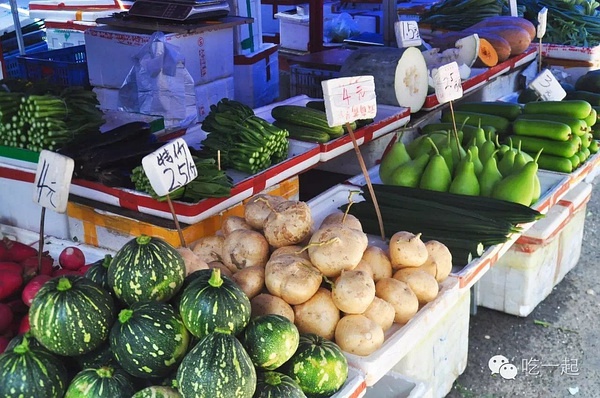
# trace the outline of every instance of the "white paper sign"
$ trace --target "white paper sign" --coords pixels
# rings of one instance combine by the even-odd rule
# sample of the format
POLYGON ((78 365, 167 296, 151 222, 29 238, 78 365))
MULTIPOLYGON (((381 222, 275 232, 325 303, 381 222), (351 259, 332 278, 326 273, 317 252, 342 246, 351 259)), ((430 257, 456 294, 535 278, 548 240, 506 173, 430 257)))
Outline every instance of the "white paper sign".
POLYGON ((418 26, 417 21, 411 20, 402 20, 394 23, 395 33, 398 47, 402 48, 414 46, 420 46, 422 42, 418 26))
POLYGON ((377 110, 374 76, 358 76, 356 77, 345 77, 326 80, 322 81, 323 96, 329 126, 337 126, 363 119, 371 119, 375 117, 377 110))
POLYGON ((198 175, 196 167, 186 142, 181 138, 172 141, 146 156, 142 160, 142 166, 147 176, 154 191, 160 196, 170 193, 194 180, 198 175))
POLYGON ((66 212, 70 185, 74 168, 74 161, 70 158, 48 150, 41 150, 34 181, 34 186, 33 201, 46 208, 62 213, 66 212))
POLYGON ((435 84, 435 94, 440 104, 455 100, 463 96, 463 92, 459 69, 457 62, 453 61, 453 62, 443 65, 436 70, 432 76, 435 84))
POLYGON ((545 6, 538 14, 537 21, 538 19, 538 26, 537 24, 536 34, 537 38, 541 38, 545 35, 546 31, 547 23, 547 18, 548 10, 545 6))
POLYGON ((517 1, 515 0, 509 0, 509 5, 510 15, 513 17, 518 17, 517 1))
POLYGON ((530 84, 529 87, 533 89, 540 97, 541 99, 546 101, 557 100, 561 100, 566 97, 566 92, 554 76, 548 69, 543 69, 540 73, 530 84))

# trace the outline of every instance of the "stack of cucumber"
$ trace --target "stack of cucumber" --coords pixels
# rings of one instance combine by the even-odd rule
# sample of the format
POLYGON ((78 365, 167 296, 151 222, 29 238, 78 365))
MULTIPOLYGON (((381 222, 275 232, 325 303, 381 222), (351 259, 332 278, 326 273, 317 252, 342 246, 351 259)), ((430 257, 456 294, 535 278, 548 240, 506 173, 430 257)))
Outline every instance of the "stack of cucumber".
POLYGON ((293 105, 283 105, 275 106, 271 112, 271 116, 275 119, 274 125, 287 130, 290 138, 303 141, 321 143, 325 143, 341 136, 345 133, 343 126, 338 126, 330 127, 328 123, 325 111, 318 109, 312 105, 307 106, 293 105))

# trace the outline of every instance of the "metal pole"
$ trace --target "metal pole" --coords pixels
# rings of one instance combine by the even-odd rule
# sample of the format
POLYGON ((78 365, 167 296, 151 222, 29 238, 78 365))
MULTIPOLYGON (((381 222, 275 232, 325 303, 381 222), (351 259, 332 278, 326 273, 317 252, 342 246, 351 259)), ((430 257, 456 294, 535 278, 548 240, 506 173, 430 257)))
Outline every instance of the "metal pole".
POLYGON ((25 55, 25 47, 21 28, 20 19, 18 8, 16 0, 9 0, 11 8, 11 12, 13 17, 14 26, 17 40, 18 47, 20 55, 25 55))
POLYGON ((385 46, 392 47, 396 47, 397 45, 395 37, 394 24, 398 20, 397 1, 395 0, 383 0, 383 22, 382 26, 383 32, 383 41, 385 46))

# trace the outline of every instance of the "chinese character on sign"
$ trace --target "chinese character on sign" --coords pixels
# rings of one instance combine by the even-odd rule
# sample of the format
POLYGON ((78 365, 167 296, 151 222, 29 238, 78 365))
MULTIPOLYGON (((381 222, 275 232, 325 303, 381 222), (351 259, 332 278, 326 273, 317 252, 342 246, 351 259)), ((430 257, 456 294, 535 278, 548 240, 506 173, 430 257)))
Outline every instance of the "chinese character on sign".
POLYGON ((169 143, 143 158, 142 165, 147 175, 152 187, 159 196, 166 195, 187 184, 197 177, 197 169, 194 162, 186 142, 180 138, 169 143))
POLYGON ((397 44, 399 48, 403 48, 413 46, 418 46, 422 44, 422 42, 417 22, 413 20, 402 20, 394 23, 394 29, 395 31, 397 44))
POLYGON ((569 359, 565 358, 563 362, 561 364, 561 375, 565 375, 574 376, 579 375, 578 364, 578 363, 577 359, 569 359))
POLYGON ((55 211, 62 214, 66 211, 69 193, 69 189, 74 168, 74 163, 73 159, 67 157, 44 149, 40 154, 37 167, 34 185, 33 201, 37 203, 41 206, 55 211))
POLYGON ((566 95, 565 91, 557 80, 554 76, 548 69, 544 69, 530 84, 529 86, 539 95, 541 99, 546 101, 557 100, 562 100, 566 95))
POLYGON ((346 77, 326 80, 322 82, 328 124, 331 126, 338 126, 361 119, 370 119, 375 117, 377 109, 376 102, 374 80, 373 76, 361 76, 357 77, 346 77))
POLYGON ((444 103, 461 98, 463 94, 462 85, 458 64, 454 61, 439 67, 433 74, 433 78, 435 86, 435 91, 436 97, 441 104, 444 103))
POLYGON ((522 359, 522 368, 521 366, 522 371, 528 375, 539 375, 540 373, 540 359, 531 358, 529 359, 522 359))

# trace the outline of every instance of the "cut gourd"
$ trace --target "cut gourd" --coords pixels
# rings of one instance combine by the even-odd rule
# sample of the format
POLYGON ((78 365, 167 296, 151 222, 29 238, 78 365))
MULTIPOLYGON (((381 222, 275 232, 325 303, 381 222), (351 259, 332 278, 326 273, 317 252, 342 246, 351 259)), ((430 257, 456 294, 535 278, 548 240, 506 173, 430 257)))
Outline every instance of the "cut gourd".
POLYGON ((471 68, 479 56, 480 40, 479 35, 475 33, 466 37, 459 39, 455 42, 455 46, 458 50, 457 63, 466 65, 471 68))
POLYGON ((479 41, 480 42, 478 56, 476 61, 474 64, 475 67, 492 67, 498 64, 499 60, 498 54, 496 50, 489 41, 483 38, 480 38, 479 41))

